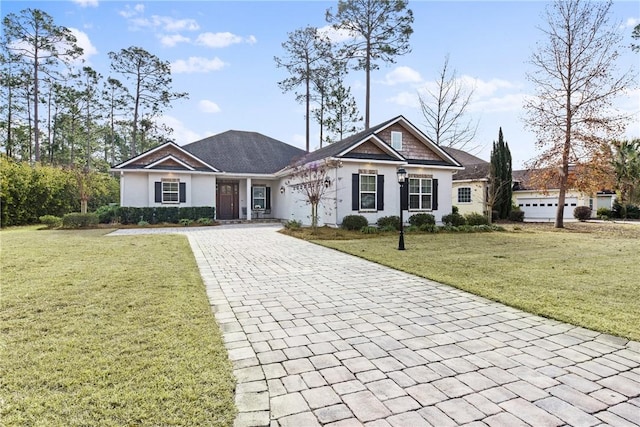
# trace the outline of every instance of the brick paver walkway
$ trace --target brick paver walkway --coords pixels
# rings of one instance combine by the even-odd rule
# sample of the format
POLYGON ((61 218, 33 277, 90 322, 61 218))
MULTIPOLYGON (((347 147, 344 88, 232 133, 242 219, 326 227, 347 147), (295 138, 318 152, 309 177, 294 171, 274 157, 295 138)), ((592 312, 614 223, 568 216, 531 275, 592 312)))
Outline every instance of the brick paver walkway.
POLYGON ((236 402, 239 412, 235 426, 456 426, 553 426, 640 425, 640 344, 531 315, 437 283, 374 264, 358 258, 281 235, 275 226, 231 226, 191 230, 187 232, 237 377, 236 402))

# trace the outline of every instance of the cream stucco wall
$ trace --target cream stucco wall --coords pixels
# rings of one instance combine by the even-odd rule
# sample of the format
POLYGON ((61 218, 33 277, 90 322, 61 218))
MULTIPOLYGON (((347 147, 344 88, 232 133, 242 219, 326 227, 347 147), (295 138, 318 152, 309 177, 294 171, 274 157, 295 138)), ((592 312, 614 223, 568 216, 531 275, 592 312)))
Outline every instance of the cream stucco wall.
POLYGON ((452 184, 451 200, 453 205, 458 207, 458 212, 462 215, 473 213, 486 214, 486 181, 454 181, 452 184), (462 203, 458 201, 458 188, 462 188, 467 186, 471 191, 471 202, 467 203, 462 203))

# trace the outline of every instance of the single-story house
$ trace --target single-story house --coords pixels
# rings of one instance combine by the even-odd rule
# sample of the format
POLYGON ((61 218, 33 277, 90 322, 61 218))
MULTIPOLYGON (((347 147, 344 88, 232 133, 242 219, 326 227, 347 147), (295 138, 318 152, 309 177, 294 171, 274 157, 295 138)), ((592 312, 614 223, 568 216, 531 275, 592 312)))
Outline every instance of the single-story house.
MULTIPOLYGON (((549 188, 543 190, 536 188, 531 183, 532 170, 517 170, 512 173, 513 179, 513 203, 525 212, 525 218, 530 220, 547 221, 554 221, 558 206, 559 188, 549 188)), ((611 191, 600 191, 593 195, 588 194, 575 189, 568 189, 565 195, 565 207, 563 214, 563 219, 573 219, 574 209, 579 206, 589 206, 592 210, 591 216, 595 218, 597 215, 597 209, 603 207, 611 209, 615 200, 615 192, 611 191)), ((553 185, 549 187, 558 187, 553 185)))
MULTIPOLYGON (((458 207, 460 213, 464 215, 473 212, 487 214, 488 208, 487 202, 490 171, 490 163, 484 160, 458 149, 447 147, 443 149, 461 163, 465 169, 454 174, 452 185, 452 204, 458 207)), ((512 198, 513 204, 519 207, 525 214, 525 219, 535 221, 551 221, 555 219, 558 202, 559 188, 537 189, 531 182, 532 170, 517 170, 512 173, 513 186, 512 198)), ((592 210, 592 217, 596 217, 597 208, 604 207, 611 209, 616 193, 609 191, 602 191, 593 196, 574 189, 569 189, 565 196, 565 202, 564 219, 573 219, 574 208, 578 206, 589 206, 592 210)))
POLYGON ((112 171, 121 174, 121 206, 138 207, 182 206, 215 206, 217 220, 269 218, 300 221, 306 225, 311 223, 311 209, 304 191, 305 181, 297 171, 322 165, 325 190, 318 211, 319 225, 340 226, 345 215, 362 214, 371 223, 384 216, 399 215, 401 199, 397 170, 404 167, 408 175, 402 202, 405 220, 413 213, 424 212, 433 214, 439 223, 442 216, 451 212, 452 173, 463 170, 463 166, 452 156, 434 143, 404 117, 399 116, 310 153, 258 133, 232 130, 182 146, 168 142, 112 167, 112 171))

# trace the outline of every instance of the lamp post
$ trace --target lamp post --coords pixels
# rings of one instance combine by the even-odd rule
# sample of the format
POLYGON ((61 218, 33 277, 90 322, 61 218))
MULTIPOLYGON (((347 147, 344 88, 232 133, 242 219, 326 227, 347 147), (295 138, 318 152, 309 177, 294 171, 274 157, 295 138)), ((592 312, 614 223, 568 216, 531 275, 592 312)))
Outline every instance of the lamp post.
POLYGON ((397 176, 400 187, 400 216, 399 214, 400 222, 400 230, 399 239, 398 250, 405 250, 404 239, 403 215, 402 196, 407 175, 406 169, 400 167, 397 171, 397 176))

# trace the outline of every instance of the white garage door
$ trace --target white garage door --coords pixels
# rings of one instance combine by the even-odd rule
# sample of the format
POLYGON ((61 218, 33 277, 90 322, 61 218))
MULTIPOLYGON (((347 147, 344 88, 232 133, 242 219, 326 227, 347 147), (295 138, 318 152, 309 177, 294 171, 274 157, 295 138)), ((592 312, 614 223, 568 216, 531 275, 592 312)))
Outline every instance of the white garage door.
MULTIPOLYGON (((536 198, 517 198, 517 203, 521 210, 525 211, 525 219, 533 220, 535 219, 546 220, 555 219, 558 203, 558 199, 554 197, 538 197, 536 198)), ((568 197, 565 199, 564 218, 569 219, 573 218, 573 213, 578 201, 576 197, 568 197)))

